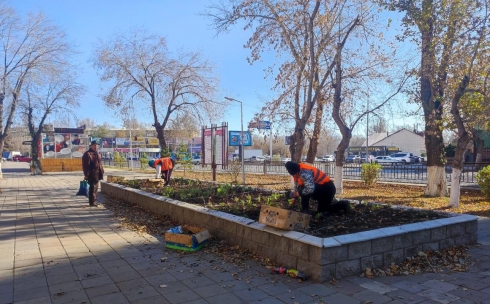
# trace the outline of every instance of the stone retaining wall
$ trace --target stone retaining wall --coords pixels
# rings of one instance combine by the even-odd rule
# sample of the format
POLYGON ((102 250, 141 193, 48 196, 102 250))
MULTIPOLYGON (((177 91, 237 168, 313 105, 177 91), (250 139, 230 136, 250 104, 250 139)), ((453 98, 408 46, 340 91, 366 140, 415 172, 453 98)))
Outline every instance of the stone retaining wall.
POLYGON ((212 235, 255 252, 274 261, 278 265, 300 270, 308 274, 313 280, 323 282, 335 278, 359 275, 366 267, 375 268, 387 268, 393 263, 398 263, 407 257, 416 255, 419 251, 438 250, 454 245, 471 245, 477 243, 477 217, 470 215, 457 215, 447 218, 338 236, 326 238, 321 238, 294 231, 286 231, 267 226, 256 221, 195 205, 115 184, 101 181, 102 194, 136 204, 143 208, 155 213, 169 216, 183 224, 190 224, 208 229, 212 235))

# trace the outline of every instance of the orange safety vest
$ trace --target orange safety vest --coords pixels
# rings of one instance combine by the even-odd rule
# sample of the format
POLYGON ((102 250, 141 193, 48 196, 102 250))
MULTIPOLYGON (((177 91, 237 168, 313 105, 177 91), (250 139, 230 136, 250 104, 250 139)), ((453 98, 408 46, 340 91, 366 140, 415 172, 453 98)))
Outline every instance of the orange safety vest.
MULTIPOLYGON (((313 175, 314 183, 317 184, 323 184, 329 182, 330 180, 329 176, 328 176, 322 171, 313 166, 302 163, 299 163, 300 170, 309 170, 313 171, 313 175)), ((293 175, 294 181, 298 186, 302 186, 304 183, 300 176, 299 172, 298 174, 293 175)))
POLYGON ((164 158, 162 158, 155 160, 154 164, 154 168, 155 167, 160 164, 161 166, 161 171, 164 171, 173 169, 173 165, 171 159, 168 157, 164 158))

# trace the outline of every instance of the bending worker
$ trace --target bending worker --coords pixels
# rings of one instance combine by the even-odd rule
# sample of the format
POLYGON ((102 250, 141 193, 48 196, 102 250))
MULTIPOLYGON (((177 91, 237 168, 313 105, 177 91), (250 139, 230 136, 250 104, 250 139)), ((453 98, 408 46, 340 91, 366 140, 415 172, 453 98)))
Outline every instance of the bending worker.
POLYGON ((350 205, 348 201, 341 201, 332 204, 336 192, 336 188, 332 180, 324 172, 313 166, 303 163, 297 163, 289 161, 285 165, 288 172, 293 178, 294 184, 294 188, 292 193, 293 199, 290 207, 294 208, 297 197, 301 197, 301 201, 302 211, 309 213, 310 208, 309 203, 311 197, 318 202, 318 213, 322 213, 329 212, 334 213, 342 210, 347 213, 350 209, 350 205))
POLYGON ((152 167, 156 169, 156 171, 155 178, 159 178, 161 173, 161 178, 165 180, 165 185, 169 184, 170 179, 174 165, 174 160, 169 157, 165 157, 155 160, 150 160, 149 163, 150 167, 152 167))

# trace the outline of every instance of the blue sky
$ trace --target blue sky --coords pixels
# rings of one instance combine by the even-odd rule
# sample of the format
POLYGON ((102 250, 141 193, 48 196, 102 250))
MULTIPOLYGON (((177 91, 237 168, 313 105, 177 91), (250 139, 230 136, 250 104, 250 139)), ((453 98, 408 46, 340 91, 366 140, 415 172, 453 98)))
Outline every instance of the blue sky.
MULTIPOLYGON (((66 32, 69 38, 77 47, 79 54, 76 58, 81 68, 80 82, 87 86, 88 90, 82 102, 82 107, 78 110, 80 118, 90 117, 98 123, 106 121, 116 126, 121 126, 121 120, 114 116, 111 111, 105 108, 99 96, 99 83, 97 74, 89 62, 93 48, 98 39, 104 39, 119 31, 124 32, 133 27, 142 27, 156 34, 166 37, 170 51, 180 48, 202 51, 203 55, 215 64, 221 83, 222 96, 228 96, 243 101, 244 125, 253 118, 253 114, 260 109, 260 97, 267 97, 269 93, 268 85, 264 78, 265 64, 261 63, 251 66, 246 60, 249 51, 243 47, 249 35, 237 26, 230 34, 222 34, 216 38, 216 32, 209 26, 210 20, 198 15, 210 1, 203 0, 168 1, 158 0, 10 0, 9 4, 23 16, 30 12, 42 12, 66 32)), ((240 105, 236 102, 228 108, 222 121, 227 121, 231 130, 240 130, 240 105)))
MULTIPOLYGON (((212 0, 10 0, 9 4, 25 17, 28 12, 42 12, 51 19, 53 23, 65 30, 69 38, 77 47, 79 54, 76 58, 80 67, 81 81, 88 89, 78 113, 79 118, 90 117, 98 123, 108 122, 119 128, 122 124, 121 119, 116 117, 111 110, 105 108, 99 96, 100 88, 97 74, 89 62, 94 46, 99 39, 105 39, 117 32, 124 32, 135 27, 141 27, 153 33, 166 37, 170 52, 180 48, 199 51, 214 64, 221 83, 221 97, 227 96, 243 101, 244 127, 260 109, 262 102, 272 96, 270 90, 271 82, 264 79, 264 70, 273 57, 265 57, 264 61, 251 65, 246 61, 249 51, 243 47, 250 35, 239 26, 235 26, 230 33, 217 35, 215 30, 210 27, 210 20, 199 15, 212 0)), ((230 130, 240 130, 240 103, 232 103, 224 112, 223 119, 214 123, 228 122, 230 130)), ((400 125, 413 123, 413 119, 395 114, 386 123, 400 125)), ((361 124, 354 131, 364 134, 365 127, 361 124)), ((56 124, 55 120, 49 123, 56 124)))

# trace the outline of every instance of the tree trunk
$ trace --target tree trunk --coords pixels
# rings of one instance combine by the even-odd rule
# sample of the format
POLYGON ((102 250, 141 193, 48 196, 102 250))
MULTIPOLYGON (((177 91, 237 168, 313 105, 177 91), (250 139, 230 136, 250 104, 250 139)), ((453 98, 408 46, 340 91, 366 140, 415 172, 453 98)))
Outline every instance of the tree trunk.
POLYGON ((336 163, 335 171, 334 176, 334 183, 336 187, 336 193, 339 194, 343 194, 343 173, 344 155, 350 141, 350 136, 349 138, 343 137, 337 148, 336 163))
POLYGON ((291 160, 294 162, 298 163, 301 161, 302 151, 305 143, 304 138, 303 131, 302 133, 303 128, 299 127, 296 127, 291 142, 289 149, 291 156, 291 160))
POLYGON ((36 136, 32 139, 31 149, 32 153, 31 158, 32 156, 31 167, 31 171, 33 175, 42 175, 42 167, 41 162, 38 156, 39 154, 39 148, 38 143, 40 136, 39 132, 36 132, 36 136))
POLYGON ((452 207, 459 207, 460 195, 460 185, 461 169, 458 169, 453 167, 451 177, 451 182, 450 199, 449 206, 452 207))
POLYGON ((484 146, 484 141, 480 138, 478 133, 477 131, 473 129, 473 139, 475 143, 475 153, 476 157, 475 159, 475 163, 480 163, 482 162, 482 158, 484 146))
POLYGON ((307 162, 312 163, 313 163, 316 157, 320 134, 321 130, 321 126, 323 114, 323 107, 322 100, 320 100, 317 104, 317 111, 316 111, 314 127, 312 138, 310 142, 310 143, 307 155, 307 162))
MULTIPOLYGON (((167 151, 167 146, 164 134, 163 128, 159 122, 155 122, 154 125, 155 129, 157 133, 157 138, 158 138, 161 151, 167 151)), ((162 154, 161 157, 163 156, 162 154)))

